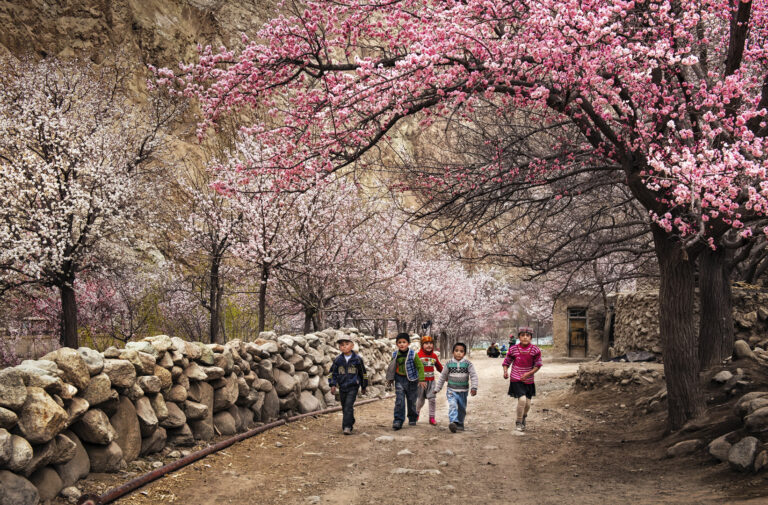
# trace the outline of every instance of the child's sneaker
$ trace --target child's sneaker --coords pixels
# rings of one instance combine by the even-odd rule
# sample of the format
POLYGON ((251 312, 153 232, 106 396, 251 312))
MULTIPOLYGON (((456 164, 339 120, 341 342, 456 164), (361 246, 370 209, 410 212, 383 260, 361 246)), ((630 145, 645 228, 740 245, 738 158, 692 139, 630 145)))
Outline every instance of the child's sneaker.
POLYGON ((402 428, 402 424, 398 423, 395 423, 392 425, 392 429, 395 431, 400 430, 402 428))
POLYGON ((525 416, 523 416, 522 421, 522 423, 521 423, 524 430, 526 427, 526 423, 527 415, 525 416))
POLYGON ((430 417, 429 420, 429 424, 435 426, 433 425, 437 425, 436 419, 434 417, 430 417))
POLYGON ((465 428, 463 424, 457 424, 457 428, 458 430, 463 432, 464 430, 465 432, 465 428))
POLYGON ((524 431, 524 426, 522 422, 520 421, 516 421, 515 426, 515 430, 520 432, 524 431))
POLYGON ((349 427, 345 427, 344 429, 343 427, 343 434, 346 435, 351 435, 352 431, 353 430, 349 427))
POLYGON ((449 429, 452 433, 456 433, 457 429, 457 424, 452 422, 452 423, 449 424, 449 429))
POLYGON ((415 426, 417 425, 417 421, 409 421, 409 426, 415 426))

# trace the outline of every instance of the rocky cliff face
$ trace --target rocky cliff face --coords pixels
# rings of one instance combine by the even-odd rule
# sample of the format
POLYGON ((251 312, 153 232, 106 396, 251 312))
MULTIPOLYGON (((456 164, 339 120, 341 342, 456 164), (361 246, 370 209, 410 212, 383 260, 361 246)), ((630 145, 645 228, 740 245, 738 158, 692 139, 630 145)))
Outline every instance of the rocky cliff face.
POLYGON ((150 64, 173 67, 181 60, 188 60, 194 56, 197 44, 229 45, 238 43, 240 33, 244 32, 252 35, 273 10, 274 2, 219 0, 25 0, 0 3, 0 52, 18 56, 29 54, 37 56, 86 57, 98 62, 113 50, 119 50, 139 66, 150 64))

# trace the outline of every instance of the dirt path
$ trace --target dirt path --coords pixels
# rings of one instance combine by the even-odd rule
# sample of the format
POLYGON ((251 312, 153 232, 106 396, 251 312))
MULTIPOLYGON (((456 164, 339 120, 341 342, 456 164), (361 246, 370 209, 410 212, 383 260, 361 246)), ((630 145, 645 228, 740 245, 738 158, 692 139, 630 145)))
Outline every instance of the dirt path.
MULTIPOLYGON (((358 408, 356 434, 348 438, 340 434, 340 413, 295 423, 252 438, 160 480, 117 503, 124 504, 176 503, 193 505, 234 504, 387 504, 421 502, 548 504, 748 504, 767 503, 765 477, 733 475, 724 465, 703 464, 700 456, 670 460, 663 458, 658 426, 633 428, 624 410, 612 403, 584 404, 601 398, 573 394, 570 385, 577 365, 546 363, 536 380, 540 395, 535 399, 528 431, 522 436, 515 436, 512 399, 506 396, 506 383, 501 376, 500 360, 477 356, 473 358, 480 374, 480 393, 469 401, 466 433, 451 434, 447 429, 447 408, 443 393, 438 398, 438 427, 429 426, 425 421, 397 432, 391 430, 393 400, 386 400, 358 408), (383 435, 395 438, 387 441, 375 440, 383 435)), ((90 488, 103 488, 109 482, 96 478, 90 488)))

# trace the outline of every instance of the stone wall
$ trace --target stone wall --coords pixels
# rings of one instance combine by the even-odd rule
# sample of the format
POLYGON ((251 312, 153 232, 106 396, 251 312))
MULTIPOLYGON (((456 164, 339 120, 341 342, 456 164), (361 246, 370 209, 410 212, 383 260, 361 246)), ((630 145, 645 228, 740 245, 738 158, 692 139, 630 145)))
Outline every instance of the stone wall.
MULTIPOLYGON (((662 350, 658 324, 658 290, 648 290, 621 294, 617 296, 615 308, 614 345, 612 352, 613 356, 622 355, 629 351, 647 350, 661 355, 662 350)), ((768 332, 768 293, 755 289, 733 288, 734 326, 737 339, 743 339, 753 347, 765 339, 768 332)), ((696 321, 698 332, 698 298, 695 305, 696 321)))
POLYGON ((21 365, 0 371, 0 503, 33 504, 52 498, 91 472, 117 472, 137 457, 165 450, 166 446, 186 446, 247 430, 258 422, 266 422, 280 416, 317 411, 335 402, 326 378, 338 350, 335 342, 340 333, 351 335, 364 359, 370 381, 368 395, 382 394, 386 368, 393 345, 391 341, 361 335, 353 328, 296 336, 279 336, 266 331, 254 342, 231 341, 223 345, 208 345, 160 335, 127 344, 125 349, 110 348, 101 353, 88 348, 55 350, 38 360, 24 361, 21 365))

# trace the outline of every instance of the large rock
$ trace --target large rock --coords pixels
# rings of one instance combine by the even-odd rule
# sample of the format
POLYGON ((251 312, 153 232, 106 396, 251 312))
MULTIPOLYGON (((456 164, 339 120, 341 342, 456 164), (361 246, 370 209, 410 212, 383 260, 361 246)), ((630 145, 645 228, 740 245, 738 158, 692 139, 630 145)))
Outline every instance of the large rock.
POLYGON ((75 444, 75 453, 72 459, 63 464, 56 465, 55 468, 62 480, 64 487, 70 486, 76 483, 78 480, 87 476, 90 471, 90 461, 87 453, 79 438, 75 434, 70 431, 66 431, 61 434, 66 437, 75 444))
POLYGON ((150 401, 148 397, 141 397, 135 403, 136 414, 139 425, 142 438, 143 437, 147 437, 153 434, 159 425, 159 422, 150 401))
POLYGON ((261 414, 261 422, 267 422, 277 418, 280 410, 280 404, 278 395, 276 390, 272 389, 271 391, 265 393, 265 397, 263 407, 261 414))
POLYGON ((157 418, 160 422, 164 421, 169 415, 169 411, 166 402, 161 394, 156 394, 154 395, 149 395, 150 402, 153 409, 157 418))
POLYGON ((147 437, 142 439, 141 456, 154 453, 161 451, 165 447, 167 439, 167 433, 165 429, 159 426, 152 434, 147 437))
POLYGON ((66 411, 47 394, 43 389, 35 387, 28 387, 26 399, 21 409, 18 425, 20 431, 31 444, 41 444, 49 441, 66 427, 69 416, 66 411))
POLYGON ((299 394, 294 391, 288 395, 279 398, 279 410, 282 412, 297 409, 298 407, 298 402, 299 394))
POLYGON ((272 390, 273 389, 273 385, 271 381, 264 379, 259 378, 255 381, 254 382, 254 387, 263 392, 268 392, 272 390))
POLYGON ((117 443, 111 442, 108 446, 100 445, 84 444, 87 453, 90 461, 91 472, 108 473, 114 473, 122 469, 125 465, 121 448, 117 443))
POLYGON ((37 488, 25 478, 5 470, 0 470, 0 505, 38 505, 40 499, 37 488))
POLYGON ((754 353, 751 349, 749 345, 746 341, 739 339, 734 342, 733 353, 736 359, 745 358, 754 358, 754 353))
POLYGON ((139 456, 141 448, 141 432, 140 425, 134 405, 128 398, 122 397, 117 411, 114 415, 110 417, 110 423, 114 428, 117 434, 115 441, 120 447, 122 451, 124 460, 128 462, 132 461, 139 456))
POLYGON ((222 435, 233 435, 237 433, 237 422, 230 412, 226 411, 222 411, 215 414, 214 413, 213 420, 217 432, 222 435))
POLYGON ((104 367, 104 357, 96 350, 86 347, 79 347, 77 351, 87 368, 91 376, 94 376, 101 373, 104 367))
POLYGON ((32 446, 25 438, 15 435, 11 435, 11 455, 10 459, 6 465, 11 471, 19 473, 23 472, 28 466, 33 457, 34 453, 32 446))
POLYGON ((321 409, 322 407, 321 403, 318 400, 310 391, 302 391, 299 397, 298 404, 300 413, 307 413, 316 411, 321 409))
MULTIPOLYGON (((148 376, 142 376, 137 379, 137 383, 141 389, 145 394, 150 394, 159 393, 162 388, 162 383, 159 377, 152 375, 148 376)), ((170 372, 166 371, 168 374, 170 379, 170 372)))
POLYGON ((744 418, 745 427, 748 432, 753 433, 762 433, 768 431, 768 407, 764 407, 756 410, 744 418))
POLYGON ((129 361, 121 359, 104 359, 104 372, 109 378, 112 384, 117 387, 126 388, 132 387, 136 380, 136 371, 134 365, 129 361))
POLYGON ((167 442, 177 446, 191 446, 195 444, 195 439, 190 427, 185 422, 181 427, 175 428, 171 428, 167 430, 167 442))
POLYGON ((223 380, 225 386, 215 390, 213 412, 215 413, 228 408, 234 405, 238 397, 239 391, 237 377, 233 372, 232 374, 223 380))
POLYGON ((12 452, 13 448, 11 434, 6 430, 0 427, 0 467, 5 467, 10 461, 12 456, 12 452))
POLYGON ((151 355, 153 359, 153 363, 159 356, 159 350, 155 347, 149 342, 145 341, 141 341, 137 342, 129 342, 125 344, 125 349, 130 350, 134 350, 138 352, 142 352, 151 355))
POLYGON ((223 368, 216 366, 207 366, 202 368, 202 370, 206 375, 208 381, 213 381, 221 378, 225 376, 225 371, 223 368))
POLYGON ((186 423, 186 417, 183 411, 179 407, 178 405, 172 402, 169 402, 166 404, 168 412, 168 416, 164 420, 160 421, 160 425, 166 428, 179 428, 186 423))
POLYGON ((690 454, 700 449, 704 444, 703 440, 697 439, 692 439, 679 442, 668 448, 666 452, 667 457, 677 457, 690 454))
POLYGON ((32 484, 37 488, 40 500, 46 501, 55 498, 64 487, 62 480, 56 471, 50 467, 43 467, 32 474, 29 479, 32 484))
MULTIPOLYGON (((71 400, 70 404, 67 408, 67 414, 68 418, 65 426, 69 427, 80 419, 88 410, 90 406, 88 401, 83 398, 76 397, 71 400)), ((111 395, 117 396, 117 392, 112 390, 111 395)))
POLYGON ((728 456, 729 463, 732 469, 743 472, 751 471, 757 452, 759 442, 757 438, 753 437, 746 437, 733 445, 730 450, 728 456))
POLYGON ((33 446, 33 456, 32 458, 22 472, 27 478, 36 470, 51 463, 56 454, 56 444, 53 440, 46 443, 33 446))
POLYGON ((177 384, 171 387, 168 391, 167 396, 167 400, 175 402, 180 404, 187 400, 188 396, 188 390, 181 385, 177 384))
POLYGON ((11 410, 7 409, 3 407, 0 407, 0 428, 6 429, 10 429, 14 427, 18 422, 18 417, 16 413, 11 410))
POLYGON ((147 337, 142 340, 149 342, 158 352, 165 352, 171 350, 175 350, 176 348, 171 338, 167 335, 154 335, 156 336, 147 337))
POLYGON ((73 441, 62 433, 60 433, 55 438, 53 442, 54 443, 55 451, 50 461, 51 464, 65 464, 76 456, 77 446, 73 441))
POLYGON ((24 379, 24 375, 11 367, 10 369, 0 370, 0 406, 15 411, 19 411, 24 404, 27 396, 27 391, 24 379))
POLYGON ((193 362, 184 370, 184 375, 191 381, 203 381, 207 380, 207 375, 203 370, 198 364, 193 362))
POLYGON ((86 399, 91 406, 96 406, 110 399, 111 395, 112 395, 111 382, 108 375, 104 373, 99 373, 99 374, 92 376, 88 386, 81 394, 82 398, 86 399))
POLYGON ((278 396, 284 396, 288 394, 293 391, 297 384, 296 379, 291 375, 280 370, 272 370, 277 374, 275 378, 276 381, 274 386, 277 392, 278 396))
POLYGON ((92 444, 107 445, 114 441, 117 437, 117 433, 115 429, 111 424, 106 414, 101 409, 91 409, 83 415, 81 419, 72 426, 72 430, 81 440, 92 444))
POLYGON ((187 400, 184 404, 184 411, 188 420, 198 420, 206 418, 208 415, 208 409, 207 405, 193 401, 187 400))
POLYGON ((67 347, 63 347, 45 355, 43 359, 49 360, 55 362, 60 370, 63 372, 63 379, 76 387, 81 391, 87 388, 91 375, 88 368, 77 350, 67 347))
POLYGON ((200 342, 196 342, 193 344, 197 345, 200 350, 200 356, 197 360, 200 364, 212 366, 215 362, 213 350, 208 346, 200 342))
POLYGON ((203 440, 211 440, 215 434, 214 430, 213 417, 214 390, 212 386, 205 382, 201 382, 192 385, 190 389, 190 398, 197 398, 196 402, 206 406, 207 408, 207 414, 205 418, 198 420, 193 420, 189 422, 190 427, 196 439, 203 440))
POLYGON ((153 375, 157 377, 160 381, 161 385, 161 389, 165 389, 170 388, 173 384, 173 378, 171 372, 162 366, 156 365, 154 369, 153 375))

